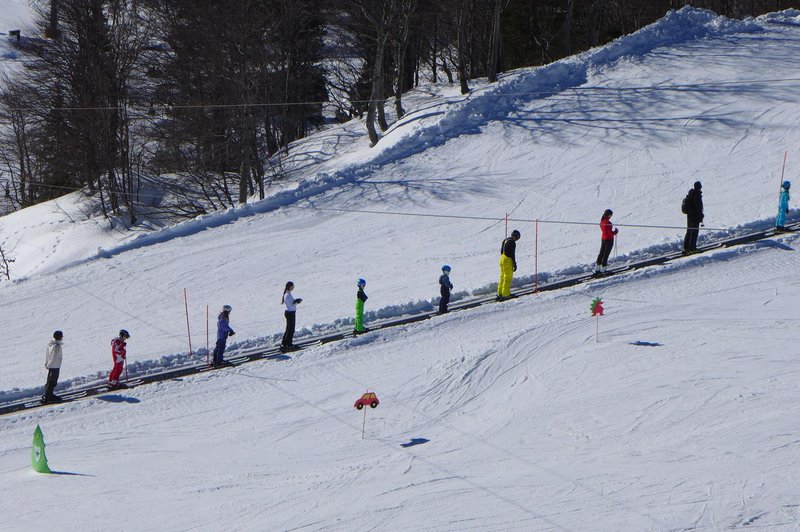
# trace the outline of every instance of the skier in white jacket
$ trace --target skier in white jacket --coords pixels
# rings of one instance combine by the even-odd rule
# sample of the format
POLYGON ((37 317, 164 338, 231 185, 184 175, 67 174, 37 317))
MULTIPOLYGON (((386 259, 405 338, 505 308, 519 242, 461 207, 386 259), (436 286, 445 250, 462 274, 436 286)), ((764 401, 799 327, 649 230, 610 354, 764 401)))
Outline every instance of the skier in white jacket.
POLYGON ((52 402, 62 402, 61 397, 55 395, 54 390, 58 381, 63 354, 62 346, 63 332, 58 330, 53 333, 53 339, 48 344, 46 354, 45 366, 48 370, 48 374, 44 394, 41 401, 45 403, 52 402))

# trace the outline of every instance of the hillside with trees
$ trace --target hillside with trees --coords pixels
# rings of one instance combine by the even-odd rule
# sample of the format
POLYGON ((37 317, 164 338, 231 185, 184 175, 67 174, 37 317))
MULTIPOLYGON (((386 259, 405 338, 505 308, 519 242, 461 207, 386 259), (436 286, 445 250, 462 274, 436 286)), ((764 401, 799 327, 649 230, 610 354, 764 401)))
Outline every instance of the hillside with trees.
POLYGON ((104 216, 132 225, 144 214, 171 220, 191 217, 265 197, 265 186, 282 178, 279 161, 291 144, 332 121, 363 120, 371 145, 377 145, 392 121, 404 116, 403 94, 412 88, 431 83, 458 84, 463 95, 470 91, 470 81, 482 77, 494 82, 503 71, 550 63, 632 32, 685 5, 706 8, 735 19, 791 7, 789 0, 539 0, 270 0, 204 1, 180 0, 40 0, 34 31, 15 44, 27 58, 23 68, 6 75, 0 84, 0 176, 4 189, 0 213, 6 213, 82 189, 104 216))

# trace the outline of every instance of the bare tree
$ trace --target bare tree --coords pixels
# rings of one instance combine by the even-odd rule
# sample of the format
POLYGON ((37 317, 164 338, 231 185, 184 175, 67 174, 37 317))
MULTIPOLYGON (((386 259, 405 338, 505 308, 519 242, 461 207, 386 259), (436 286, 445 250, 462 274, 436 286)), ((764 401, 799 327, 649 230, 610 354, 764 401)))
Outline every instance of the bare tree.
POLYGON ((472 0, 462 0, 458 14, 458 35, 457 39, 458 53, 458 68, 461 93, 465 94, 469 92, 469 88, 467 82, 468 78, 467 65, 466 61, 468 56, 467 49, 467 41, 466 37, 468 32, 469 22, 471 20, 472 4, 472 0))
POLYGON ((49 24, 45 30, 45 37, 52 39, 57 39, 59 36, 59 27, 58 18, 59 6, 60 0, 50 0, 49 20, 49 24))
POLYGON ((9 76, 5 75, 1 78, 5 89, 0 95, 0 118, 11 126, 0 131, 0 148, 4 170, 14 183, 14 196, 11 195, 11 186, 7 183, 6 196, 13 204, 15 200, 20 207, 26 207, 35 203, 34 186, 37 176, 37 166, 34 161, 31 153, 30 122, 25 111, 30 105, 24 85, 11 80, 9 76))
POLYGON ((49 11, 38 12, 37 23, 44 34, 57 27, 57 39, 33 41, 28 51, 33 56, 15 84, 5 86, 3 100, 16 102, 12 115, 18 147, 15 160, 19 166, 20 192, 24 203, 47 199, 85 186, 99 194, 104 212, 119 213, 124 204, 131 223, 136 221, 127 156, 129 117, 127 107, 131 101, 130 87, 147 37, 147 23, 134 6, 126 2, 97 0, 60 0, 52 3, 49 11), (32 183, 34 168, 41 178, 32 183), (25 101, 20 101, 15 95, 25 93, 25 101))
POLYGON ((385 66, 387 45, 394 25, 399 14, 399 7, 401 0, 345 0, 343 7, 348 10, 352 18, 351 23, 351 29, 363 39, 368 42, 372 51, 372 56, 367 58, 371 60, 370 87, 370 92, 366 122, 366 126, 371 145, 375 146, 380 138, 375 123, 377 119, 382 130, 389 129, 386 123, 384 110, 385 100, 385 66))
POLYGON ((397 50, 395 62, 397 70, 395 89, 395 106, 397 118, 402 118, 405 112, 402 106, 402 93, 405 85, 406 69, 406 55, 408 47, 409 35, 413 16, 416 9, 416 0, 400 0, 400 11, 399 15, 400 23, 397 29, 396 42, 396 50, 397 50))
POLYGON ((15 262, 15 259, 11 258, 3 251, 2 247, 0 247, 0 268, 2 268, 3 275, 7 278, 5 279, 11 281, 10 272, 10 264, 15 262))
POLYGON ((487 69, 489 82, 497 82, 498 63, 500 55, 501 39, 501 20, 504 0, 494 0, 492 16, 492 25, 488 64, 487 69))
POLYGON ((572 55, 572 44, 573 22, 574 0, 566 0, 565 12, 565 19, 563 29, 563 45, 564 55, 572 55))

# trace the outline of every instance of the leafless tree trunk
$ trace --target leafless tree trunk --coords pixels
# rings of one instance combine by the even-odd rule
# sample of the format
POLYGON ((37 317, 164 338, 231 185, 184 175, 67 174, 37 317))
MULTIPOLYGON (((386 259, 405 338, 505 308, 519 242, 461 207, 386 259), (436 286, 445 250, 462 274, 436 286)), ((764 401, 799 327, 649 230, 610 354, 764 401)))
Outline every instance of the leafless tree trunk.
POLYGON ((371 78, 371 89, 366 124, 371 146, 375 146, 380 138, 375 126, 376 117, 380 119, 380 126, 383 131, 389 128, 385 120, 384 110, 385 98, 384 88, 385 84, 384 70, 385 52, 390 33, 390 29, 397 13, 397 0, 354 0, 361 14, 367 22, 371 33, 371 40, 375 43, 374 60, 371 78))
POLYGON ((457 29, 458 71, 461 94, 465 94, 469 93, 467 66, 467 46, 468 22, 471 18, 472 4, 472 0, 461 0, 458 12, 457 29))
POLYGON ((372 146, 376 145, 380 138, 375 127, 375 122, 378 110, 379 102, 383 101, 383 66, 386 41, 388 35, 384 33, 378 40, 376 47, 375 62, 373 69, 371 84, 372 87, 371 92, 366 122, 369 138, 372 146))
POLYGON ((502 11, 502 0, 495 0, 492 22, 492 26, 488 67, 488 79, 491 83, 497 81, 498 60, 499 61, 501 19, 502 11))
POLYGON ((401 0, 401 21, 399 34, 398 38, 396 62, 397 66, 397 75, 395 97, 395 107, 398 120, 406 113, 402 106, 402 94, 405 80, 406 70, 406 56, 412 15, 416 5, 416 0, 401 0))
POLYGON ((438 53, 439 29, 439 15, 438 2, 434 4, 433 13, 433 34, 431 40, 431 55, 432 83, 437 83, 438 79, 438 71, 437 67, 438 53))
POLYGON ((563 32, 563 37, 564 55, 567 56, 572 55, 572 43, 573 21, 574 0, 566 0, 566 13, 563 32))
POLYGON ((588 29, 588 43, 589 47, 594 47, 599 44, 599 40, 601 21, 602 11, 606 0, 593 0, 590 11, 588 29))
POLYGON ((57 39, 59 35, 58 13, 60 0, 51 0, 50 5, 49 24, 45 31, 45 37, 52 39, 57 39))

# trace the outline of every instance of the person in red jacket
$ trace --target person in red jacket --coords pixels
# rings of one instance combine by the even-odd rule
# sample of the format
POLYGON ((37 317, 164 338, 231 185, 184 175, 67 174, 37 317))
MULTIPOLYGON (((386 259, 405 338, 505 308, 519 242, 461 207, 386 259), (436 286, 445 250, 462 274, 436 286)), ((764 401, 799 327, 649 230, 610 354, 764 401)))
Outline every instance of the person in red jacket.
POLYGON ((615 235, 618 233, 618 229, 613 228, 613 225, 610 219, 614 212, 607 208, 604 212, 600 222, 601 236, 601 246, 600 251, 597 257, 594 274, 603 274, 606 270, 608 258, 613 247, 615 235))
POLYGON ((118 337, 114 338, 111 342, 112 352, 112 357, 114 362, 114 366, 109 375, 109 385, 112 387, 125 387, 119 381, 126 359, 126 340, 130 338, 128 331, 123 329, 119 333, 118 337))

